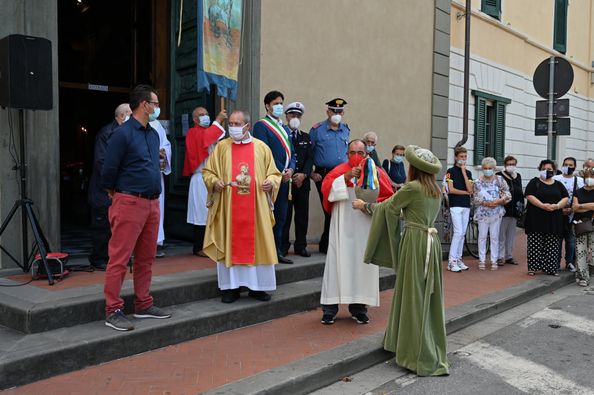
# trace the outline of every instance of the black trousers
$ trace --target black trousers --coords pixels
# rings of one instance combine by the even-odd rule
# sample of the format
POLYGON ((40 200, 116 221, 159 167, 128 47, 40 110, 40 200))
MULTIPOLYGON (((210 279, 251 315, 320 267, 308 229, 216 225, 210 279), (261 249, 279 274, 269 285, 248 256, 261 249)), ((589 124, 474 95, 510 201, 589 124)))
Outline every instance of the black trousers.
MULTIPOLYGON (((364 304, 349 304, 349 312, 353 315, 360 313, 367 313, 367 306, 364 304)), ((333 316, 337 314, 339 309, 339 305, 338 304, 334 304, 332 305, 322 305, 323 314, 329 314, 333 316)))
MULTIPOLYGON (((329 231, 331 218, 331 214, 327 213, 323 208, 323 195, 321 189, 323 179, 319 182, 315 183, 318 193, 324 216, 324 230, 319 243, 319 251, 323 253, 327 253, 329 240, 329 231)), ((325 172, 321 175, 325 178, 326 174, 325 172)))
POLYGON ((206 226, 204 225, 195 225, 193 226, 194 230, 194 236, 193 253, 195 254, 198 252, 202 251, 203 247, 204 238, 205 234, 205 230, 206 226))
MULTIPOLYGON (((293 210, 295 213, 295 237, 294 250, 296 254, 306 249, 307 245, 307 239, 306 241, 308 227, 309 205, 309 194, 310 190, 309 186, 302 185, 301 188, 292 187, 292 200, 288 200, 287 214, 282 233, 281 252, 285 256, 288 252, 290 245, 289 236, 293 213, 293 210)), ((304 182, 310 183, 309 177, 304 182)))
POLYGON ((111 235, 111 230, 108 215, 108 207, 102 207, 100 208, 91 208, 91 226, 90 224, 91 234, 92 250, 88 260, 93 265, 100 265, 107 264, 109 259, 108 252, 108 246, 111 235))

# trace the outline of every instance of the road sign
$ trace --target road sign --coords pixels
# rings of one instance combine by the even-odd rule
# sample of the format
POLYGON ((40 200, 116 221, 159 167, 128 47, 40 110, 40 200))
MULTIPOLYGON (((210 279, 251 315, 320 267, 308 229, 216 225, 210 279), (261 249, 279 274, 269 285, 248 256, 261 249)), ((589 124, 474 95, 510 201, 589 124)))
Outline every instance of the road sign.
MULTIPOLYGON (((570 118, 566 117, 561 118, 555 118, 553 124, 553 130, 556 135, 559 136, 563 135, 566 136, 570 135, 570 118)), ((535 136, 548 136, 548 118, 535 118, 535 136)))
MULTIPOLYGON (((572 85, 574 78, 573 70, 571 64, 563 58, 559 57, 554 57, 555 61, 554 70, 554 86, 555 98, 559 98, 566 94, 572 85)), ((535 72, 533 78, 533 84, 536 91, 542 98, 549 99, 549 88, 550 70, 549 57, 540 63, 535 72)))
MULTIPOLYGON (((569 99, 558 99, 554 101, 553 114, 558 117, 564 117, 569 116, 569 99)), ((548 100, 540 100, 536 102, 536 118, 544 118, 548 117, 548 100)))

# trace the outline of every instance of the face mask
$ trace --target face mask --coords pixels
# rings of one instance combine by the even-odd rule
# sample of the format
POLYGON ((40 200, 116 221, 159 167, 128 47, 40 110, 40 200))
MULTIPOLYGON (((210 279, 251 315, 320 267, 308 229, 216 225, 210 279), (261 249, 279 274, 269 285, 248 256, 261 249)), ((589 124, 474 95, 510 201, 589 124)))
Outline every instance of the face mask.
POLYGON ((364 157, 358 154, 356 154, 349 157, 349 164, 351 167, 355 167, 359 166, 361 162, 365 159, 364 157))
POLYGON ((123 121, 123 123, 127 122, 130 118, 130 115, 126 115, 123 121))
POLYGON ((209 126, 210 124, 210 117, 207 115, 201 115, 203 116, 199 116, 199 124, 200 126, 205 128, 209 126))
POLYGON ((402 163, 403 161, 403 160, 402 156, 396 155, 394 155, 393 160, 394 158, 394 162, 398 163, 402 163))
POLYGON ((457 160, 456 163, 460 166, 464 166, 466 164, 466 160, 457 160))
POLYGON ((296 130, 299 128, 300 124, 300 119, 298 118, 293 118, 289 120, 289 125, 291 129, 296 130))
POLYGON ((574 167, 564 166, 560 169, 562 170, 562 174, 567 175, 572 175, 575 169, 574 167))
POLYGON ((494 170, 492 169, 485 169, 487 170, 483 170, 483 173, 485 177, 492 177, 494 173, 494 170))
POLYGON ((505 169, 506 172, 511 174, 516 172, 516 166, 510 165, 508 166, 506 166, 505 169))
POLYGON ((233 140, 238 141, 242 140, 242 139, 244 135, 244 126, 240 126, 234 127, 236 126, 230 126, 228 131, 230 136, 233 140))
POLYGON ((276 104, 272 106, 272 115, 277 118, 281 117, 283 113, 284 107, 283 109, 283 104, 276 104))
POLYGON ((160 114, 160 108, 158 107, 156 107, 153 113, 149 114, 149 122, 155 121, 159 116, 160 114))
POLYGON ((366 149, 368 153, 370 153, 374 151, 375 147, 373 146, 366 146, 366 149))
POLYGON ((338 114, 333 114, 330 119, 332 123, 336 125, 340 124, 341 120, 342 120, 342 116, 338 114))
POLYGON ((585 184, 590 187, 594 186, 594 178, 589 178, 591 177, 584 179, 585 184))
POLYGON ((554 173, 553 172, 552 170, 543 170, 539 172, 540 177, 543 179, 547 179, 552 178, 554 173))

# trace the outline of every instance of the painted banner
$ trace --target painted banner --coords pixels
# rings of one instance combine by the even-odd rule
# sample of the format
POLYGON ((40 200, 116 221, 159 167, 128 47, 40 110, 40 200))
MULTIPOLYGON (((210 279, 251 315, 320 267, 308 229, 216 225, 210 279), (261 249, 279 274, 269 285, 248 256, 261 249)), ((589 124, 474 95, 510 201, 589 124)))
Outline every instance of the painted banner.
POLYGON ((198 55, 197 80, 198 91, 210 91, 210 85, 216 85, 218 95, 236 101, 238 72, 239 65, 242 21, 242 0, 198 0, 198 55))

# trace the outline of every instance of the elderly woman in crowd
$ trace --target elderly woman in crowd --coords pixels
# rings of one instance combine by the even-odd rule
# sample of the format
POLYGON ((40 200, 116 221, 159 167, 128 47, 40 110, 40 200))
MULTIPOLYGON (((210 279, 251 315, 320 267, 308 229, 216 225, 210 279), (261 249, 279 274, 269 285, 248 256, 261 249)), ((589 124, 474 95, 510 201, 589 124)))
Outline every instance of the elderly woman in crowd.
POLYGON ((524 198, 521 175, 516 171, 517 159, 511 155, 504 158, 504 170, 497 173, 497 175, 502 177, 507 184, 511 195, 511 200, 504 206, 505 212, 501 222, 499 237, 499 242, 498 265, 511 264, 517 265, 518 264, 513 258, 513 247, 515 239, 517 219, 523 215, 524 202, 524 198))
MULTIPOLYGON (((577 224, 582 223, 586 225, 588 221, 591 225, 594 214, 594 168, 585 168, 583 172, 585 186, 576 191, 573 199, 573 203, 572 207, 574 212, 573 220, 576 233, 576 261, 577 265, 576 276, 576 281, 579 286, 585 287, 589 285, 590 281, 590 275, 594 273, 594 262, 590 261, 588 265, 588 253, 594 252, 594 232, 588 231, 588 229, 581 230, 577 224)), ((585 226, 591 230, 593 226, 585 226)))
POLYGON ((370 131, 365 133, 362 139, 366 144, 366 149, 367 153, 373 160, 377 167, 381 166, 379 158, 376 149, 376 145, 378 141, 378 137, 376 133, 370 131))
POLYGON ((539 176, 532 179, 528 184, 525 190, 527 201, 527 209, 525 223, 525 230, 528 240, 528 257, 528 275, 534 275, 536 271, 541 270, 550 275, 558 275, 561 256, 562 237, 564 227, 562 210, 568 202, 568 192, 562 183, 553 179, 557 169, 553 160, 545 159, 540 162, 539 168, 539 176))
POLYGON ((508 186, 501 176, 495 175, 496 160, 491 157, 486 157, 481 161, 483 175, 474 183, 473 201, 476 207, 474 218, 478 224, 479 267, 479 270, 485 270, 487 238, 489 237, 491 248, 491 270, 497 270, 498 266, 497 262, 499 251, 499 233, 501 220, 505 213, 504 205, 510 201, 511 197, 508 186))

